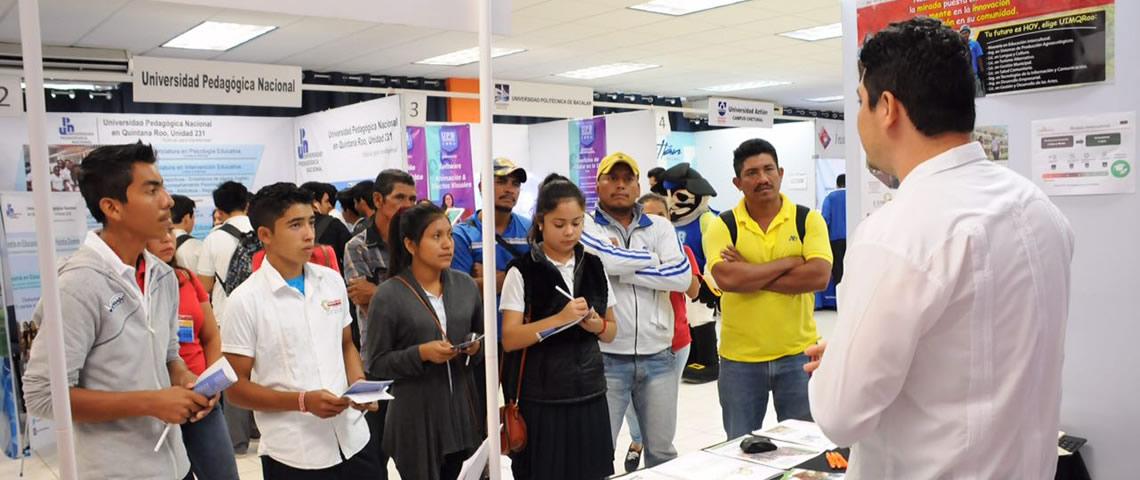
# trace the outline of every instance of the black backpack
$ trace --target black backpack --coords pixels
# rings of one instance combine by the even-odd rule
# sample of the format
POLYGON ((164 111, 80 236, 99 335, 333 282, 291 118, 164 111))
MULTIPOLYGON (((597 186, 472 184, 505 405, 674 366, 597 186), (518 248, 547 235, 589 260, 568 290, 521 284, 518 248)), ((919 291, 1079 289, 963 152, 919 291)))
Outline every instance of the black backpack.
MULTIPOLYGON (((725 224, 728 229, 733 247, 735 246, 738 238, 738 227, 733 208, 720 213, 719 217, 725 224)), ((797 204, 795 217, 796 229, 801 243, 804 242, 806 231, 806 220, 810 209, 805 206, 797 204)))
POLYGON ((245 233, 230 224, 224 224, 218 228, 238 240, 238 244, 228 266, 225 281, 215 274, 216 281, 220 283, 227 296, 251 275, 253 271, 252 264, 253 257, 256 252, 262 250, 263 246, 257 235, 255 230, 245 233))
POLYGON ((176 250, 182 246, 185 242, 193 238, 191 234, 187 234, 179 235, 176 239, 176 250))

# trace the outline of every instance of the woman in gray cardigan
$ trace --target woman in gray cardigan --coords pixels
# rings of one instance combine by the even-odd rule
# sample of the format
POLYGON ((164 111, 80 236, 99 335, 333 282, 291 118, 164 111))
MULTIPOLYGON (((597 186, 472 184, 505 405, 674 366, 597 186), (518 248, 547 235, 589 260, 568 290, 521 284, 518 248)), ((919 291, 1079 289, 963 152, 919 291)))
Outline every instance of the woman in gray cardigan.
POLYGON ((482 333, 482 298, 475 283, 469 276, 449 269, 453 252, 451 226, 444 212, 434 205, 426 204, 406 209, 393 218, 390 233, 391 256, 389 266, 392 277, 379 286, 368 309, 369 334, 366 340, 370 357, 365 360, 371 375, 394 381, 390 391, 395 398, 388 406, 382 447, 394 460, 402 478, 433 480, 454 480, 463 462, 482 442, 486 428, 472 374, 474 368, 481 368, 480 341, 462 348, 464 341, 482 333))

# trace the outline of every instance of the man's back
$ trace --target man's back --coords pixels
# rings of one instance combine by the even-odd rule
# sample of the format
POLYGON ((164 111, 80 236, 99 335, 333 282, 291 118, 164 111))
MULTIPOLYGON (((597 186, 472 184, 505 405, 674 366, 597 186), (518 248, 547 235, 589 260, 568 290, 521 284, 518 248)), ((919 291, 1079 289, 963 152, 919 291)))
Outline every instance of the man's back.
POLYGON ((1039 189, 1011 171, 987 161, 980 145, 971 143, 929 160, 914 170, 903 182, 895 199, 866 220, 851 237, 839 308, 841 318, 826 356, 840 361, 825 361, 811 382, 812 412, 826 432, 837 443, 856 441, 851 478, 1051 478, 1055 467, 1064 335, 1067 318, 1073 235, 1066 219, 1039 189))

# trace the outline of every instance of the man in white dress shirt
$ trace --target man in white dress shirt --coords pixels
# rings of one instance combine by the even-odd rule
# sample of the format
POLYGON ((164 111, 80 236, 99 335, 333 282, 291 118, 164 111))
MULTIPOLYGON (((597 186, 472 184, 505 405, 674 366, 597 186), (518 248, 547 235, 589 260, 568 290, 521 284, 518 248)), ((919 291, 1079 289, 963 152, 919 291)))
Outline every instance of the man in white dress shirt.
POLYGON ((902 182, 894 199, 861 223, 848 243, 844 278, 839 291, 839 321, 831 342, 809 349, 808 354, 823 358, 804 367, 814 374, 809 387, 812 416, 832 441, 853 447, 848 479, 1043 479, 1055 476, 1065 326, 1068 315, 1073 234, 1068 222, 1043 193, 1028 180, 987 160, 983 147, 969 138, 976 119, 969 49, 954 31, 927 17, 891 25, 866 42, 861 50, 858 129, 870 166, 897 176, 902 182))

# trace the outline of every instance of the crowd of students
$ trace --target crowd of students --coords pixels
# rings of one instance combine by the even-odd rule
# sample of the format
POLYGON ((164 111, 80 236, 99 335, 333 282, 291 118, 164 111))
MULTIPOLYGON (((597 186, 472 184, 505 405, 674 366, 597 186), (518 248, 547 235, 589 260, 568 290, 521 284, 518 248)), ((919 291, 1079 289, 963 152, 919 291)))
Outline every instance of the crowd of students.
MULTIPOLYGON (((102 226, 59 266, 61 322, 42 323, 22 381, 25 402, 31 415, 53 417, 45 335, 62 335, 79 470, 88 478, 237 479, 235 458, 257 434, 265 479, 386 478, 389 456, 404 479, 452 479, 484 437, 484 389, 497 389, 526 424, 527 442, 511 446, 515 479, 600 479, 612 475, 616 436, 627 417, 635 443, 627 450, 626 469, 658 465, 676 457, 677 392, 690 338, 685 307, 707 287, 718 292, 723 316, 719 394, 727 438, 760 428, 771 393, 779 418, 816 419, 829 438, 854 448, 850 473, 860 478, 1036 478, 1052 477, 1060 395, 1060 371, 1073 236, 1066 220, 1039 190, 1007 170, 994 167, 969 136, 975 122, 970 58, 961 37, 935 20, 918 19, 891 26, 870 39, 860 52, 859 127, 870 164, 903 180, 897 199, 865 222, 852 238, 839 326, 829 348, 816 331, 811 294, 826 287, 833 271, 832 241, 825 218, 780 194, 783 173, 775 147, 759 138, 742 142, 731 159, 741 202, 702 227, 703 272, 664 215, 670 200, 640 193, 640 166, 625 153, 610 154, 597 166, 597 209, 589 211, 582 191, 562 175, 542 180, 531 220, 514 212, 527 172, 505 159, 494 160, 494 210, 455 224, 443 208, 417 200, 413 177, 390 169, 341 193, 325 184, 272 184, 251 195, 241 183, 225 182, 214 193, 216 227, 201 241, 191 237, 195 204, 165 190, 153 148, 142 143, 99 147, 85 156, 76 179, 89 211, 102 226), (494 267, 503 356, 502 386, 487 385, 482 366, 482 272, 494 267), (224 394, 207 399, 191 389, 204 368, 225 357, 239 378, 224 394), (341 394, 361 379, 392 380, 392 401, 357 405, 341 394), (946 95, 894 96, 901 89, 945 88, 946 95), (495 266, 481 265, 482 249, 494 246, 495 266), (482 238, 482 221, 495 221, 495 239, 482 238)), ((32 321, 41 325, 42 303, 32 321)))

